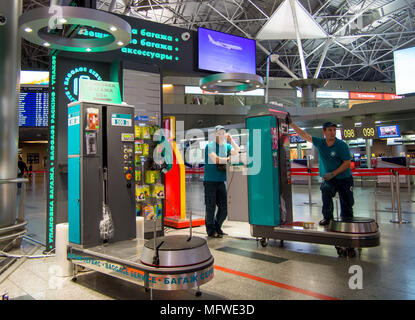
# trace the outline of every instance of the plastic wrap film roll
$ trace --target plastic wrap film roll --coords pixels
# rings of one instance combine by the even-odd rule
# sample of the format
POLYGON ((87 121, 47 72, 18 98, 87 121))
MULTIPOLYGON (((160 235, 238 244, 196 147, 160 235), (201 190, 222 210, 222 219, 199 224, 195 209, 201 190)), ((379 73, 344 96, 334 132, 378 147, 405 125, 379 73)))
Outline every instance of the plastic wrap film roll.
POLYGON ((72 263, 67 260, 67 247, 69 240, 68 223, 62 223, 56 225, 56 263, 58 267, 56 275, 62 277, 71 276, 73 271, 72 270, 72 263))
POLYGON ((144 239, 144 217, 136 217, 136 238, 139 239, 144 239))
POLYGON ((108 240, 113 238, 114 236, 114 228, 110 210, 108 206, 109 205, 103 204, 103 220, 101 220, 99 225, 100 231, 100 235, 103 241, 104 240, 108 240))

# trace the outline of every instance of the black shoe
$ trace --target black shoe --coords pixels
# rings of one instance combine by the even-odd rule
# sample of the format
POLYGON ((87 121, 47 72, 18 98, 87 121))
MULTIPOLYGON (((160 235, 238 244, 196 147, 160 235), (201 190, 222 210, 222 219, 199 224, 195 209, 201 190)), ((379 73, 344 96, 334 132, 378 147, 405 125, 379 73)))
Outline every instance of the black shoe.
POLYGON ((211 233, 213 234, 208 234, 208 238, 222 238, 222 235, 221 235, 216 232, 211 233))
POLYGON ((324 219, 320 221, 319 224, 321 226, 325 226, 329 225, 330 221, 330 219, 324 219))
POLYGON ((224 231, 221 230, 217 231, 217 234, 221 236, 226 236, 229 234, 222 232, 224 231))

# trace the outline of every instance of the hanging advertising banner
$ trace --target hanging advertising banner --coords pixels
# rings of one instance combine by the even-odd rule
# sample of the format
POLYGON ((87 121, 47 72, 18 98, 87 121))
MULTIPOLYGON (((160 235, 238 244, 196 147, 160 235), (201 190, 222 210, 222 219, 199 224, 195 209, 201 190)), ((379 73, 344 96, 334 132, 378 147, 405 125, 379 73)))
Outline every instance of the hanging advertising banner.
POLYGON ((349 92, 349 99, 352 100, 383 100, 383 93, 377 93, 353 92, 349 92))
MULTIPOLYGON (((122 15, 117 15, 121 18, 127 21, 131 26, 131 43, 117 50, 103 53, 94 53, 94 57, 98 60, 127 60, 133 62, 159 65, 162 70, 169 71, 174 71, 184 73, 193 73, 198 71, 195 61, 196 61, 195 46, 197 33, 193 31, 150 21, 122 15)), ((99 29, 85 28, 78 30, 77 38, 103 38, 111 36, 99 29)), ((88 54, 81 54, 87 58, 88 54)))

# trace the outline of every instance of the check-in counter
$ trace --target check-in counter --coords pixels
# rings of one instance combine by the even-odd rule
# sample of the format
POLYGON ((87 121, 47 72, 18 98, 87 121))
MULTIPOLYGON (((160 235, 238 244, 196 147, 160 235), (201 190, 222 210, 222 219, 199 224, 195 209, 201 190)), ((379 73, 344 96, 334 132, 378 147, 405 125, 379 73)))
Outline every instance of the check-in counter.
MULTIPOLYGON (((377 157, 376 162, 376 167, 379 168, 406 168, 406 158, 404 157, 377 157)), ((381 185, 390 184, 390 176, 378 176, 377 179, 378 185, 381 185)), ((400 174, 399 179, 400 184, 404 184, 407 182, 407 178, 405 175, 401 175, 400 174)))

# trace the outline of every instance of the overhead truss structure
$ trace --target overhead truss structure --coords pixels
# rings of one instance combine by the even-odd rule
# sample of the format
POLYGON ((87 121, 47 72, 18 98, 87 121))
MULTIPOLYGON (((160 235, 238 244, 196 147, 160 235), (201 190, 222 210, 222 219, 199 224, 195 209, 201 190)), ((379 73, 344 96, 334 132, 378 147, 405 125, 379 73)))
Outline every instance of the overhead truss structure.
MULTIPOLYGON (((301 39, 300 43, 297 39, 257 40, 257 74, 264 76, 266 71, 266 62, 269 54, 276 54, 281 64, 271 64, 270 77, 291 77, 282 67, 281 63, 299 78, 304 78, 304 68, 308 78, 336 79, 341 80, 394 82, 393 51, 415 45, 415 0, 298 0, 325 32, 328 36, 317 39, 301 39), (302 68, 302 58, 305 63, 302 68)), ((284 0, 97 0, 97 9, 135 17, 196 31, 199 26, 244 37, 255 39, 257 34, 284 0)), ((38 59, 46 50, 24 42, 23 60, 22 65, 31 63, 25 59, 38 59)), ((49 0, 24 0, 24 10, 41 5, 48 5, 49 0)))

